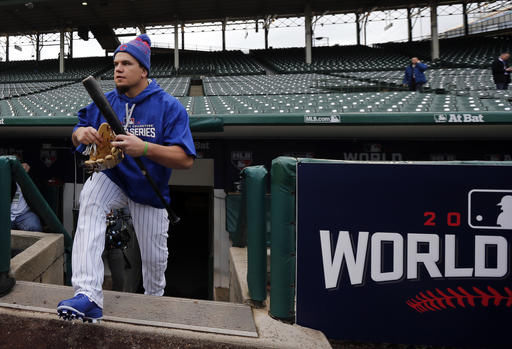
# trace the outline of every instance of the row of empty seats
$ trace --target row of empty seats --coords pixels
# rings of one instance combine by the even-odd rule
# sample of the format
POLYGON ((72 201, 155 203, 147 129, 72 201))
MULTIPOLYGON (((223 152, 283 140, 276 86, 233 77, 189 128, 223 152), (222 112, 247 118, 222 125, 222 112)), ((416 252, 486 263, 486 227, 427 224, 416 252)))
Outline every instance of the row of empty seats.
MULTIPOLYGON (((471 68, 443 68, 441 69, 430 69, 425 72, 428 81, 423 87, 430 89, 442 89, 448 91, 464 91, 491 90, 496 88, 492 76, 490 68, 485 69, 471 68)), ((333 73, 333 75, 350 78, 359 79, 365 81, 370 81, 384 85, 397 86, 401 86, 404 75, 404 69, 400 70, 373 72, 357 72, 333 73)))
MULTIPOLYGON (((73 84, 22 97, 0 100, 0 116, 69 116, 76 115, 79 109, 91 103, 91 100, 85 89, 81 83, 73 83, 73 84)), ((175 96, 186 96, 190 85, 190 78, 182 77, 177 78, 162 78, 157 81, 165 91, 175 96)), ((101 80, 100 85, 105 93, 115 88, 113 80, 101 80)))
MULTIPOLYGON (((150 75, 154 77, 168 77, 178 75, 214 75, 218 76, 231 75, 237 75, 264 74, 265 70, 251 57, 240 51, 211 52, 191 51, 180 51, 179 62, 179 68, 177 71, 174 66, 174 56, 171 52, 167 54, 157 54, 152 56, 151 61, 151 70, 150 75)), ((113 79, 114 71, 111 66, 101 77, 105 79, 113 79)))
MULTIPOLYGON (((482 68, 472 67, 490 59, 494 59, 493 55, 510 44, 510 39, 503 40, 475 41, 475 46, 451 51, 447 48, 443 59, 450 58, 450 65, 442 67, 447 61, 429 63, 427 93, 409 92, 402 85, 402 78, 412 50, 427 50, 424 42, 392 44, 385 44, 378 47, 354 46, 318 48, 313 49, 313 64, 304 64, 304 48, 288 49, 254 50, 248 55, 239 51, 217 52, 180 51, 180 71, 174 71, 173 55, 156 53, 152 58, 151 78, 155 79, 165 91, 178 98, 192 115, 323 113, 418 112, 461 112, 510 111, 512 96, 508 91, 496 91, 489 66, 482 68), (192 78, 197 79, 201 75, 205 97, 188 97, 192 78), (269 68, 284 74, 264 74, 269 68), (265 68, 258 62, 264 62, 265 68), (189 76, 177 76, 185 73, 189 76)), ((112 56, 66 60, 66 74, 58 74, 58 60, 0 63, 0 116, 71 116, 91 101, 80 80, 88 75, 99 76, 104 92, 114 89, 112 56)), ((453 41, 442 41, 444 45, 453 41)))
POLYGON ((180 100, 191 115, 205 115, 218 114, 222 115, 237 114, 278 114, 301 113, 349 113, 392 112, 472 112, 495 111, 511 111, 512 107, 507 98, 482 98, 470 96, 437 95, 428 93, 406 92, 377 92, 375 93, 342 93, 274 95, 264 96, 217 96, 195 97, 181 97, 180 100))
POLYGON ((407 63, 408 57, 389 50, 378 48, 372 48, 360 45, 353 46, 316 47, 312 49, 312 64, 305 64, 305 48, 299 48, 278 49, 258 50, 251 50, 251 54, 271 67, 278 73, 299 73, 316 72, 320 73, 340 71, 377 70, 386 70, 402 68, 407 63))
POLYGON ((343 89, 348 90, 360 87, 370 88, 376 85, 375 83, 348 78, 338 77, 321 74, 277 74, 273 75, 236 76, 216 77, 207 77, 203 78, 203 83, 205 95, 264 95, 285 94, 302 93, 306 94, 311 93, 319 93, 323 92, 327 89, 343 89))
MULTIPOLYGON (((177 97, 191 115, 232 114, 274 114, 327 112, 332 113, 344 113, 351 112, 358 113, 381 112, 472 112, 495 111, 511 111, 510 94, 491 98, 482 98, 476 94, 472 96, 439 95, 428 93, 406 92, 379 92, 367 93, 336 93, 265 95, 227 96, 177 97)), ((76 84, 72 86, 23 97, 0 101, 0 116, 68 116, 75 115, 80 108, 90 103, 90 99, 82 86, 76 84)), ((101 86, 107 91, 111 81, 104 81, 101 86)))
MULTIPOLYGON (((503 52, 509 52, 512 48, 512 39, 509 35, 495 38, 483 37, 440 39, 440 58, 436 65, 441 66, 483 68, 488 67, 497 56, 503 52)), ((376 47, 388 50, 392 50, 408 56, 417 56, 425 61, 429 61, 431 56, 431 40, 425 40, 419 41, 403 43, 388 43, 376 45, 376 47)))
POLYGON ((84 58, 66 59, 64 64, 65 68, 64 74, 59 72, 60 67, 57 59, 44 60, 40 61, 22 61, 4 62, 0 63, 0 82, 4 83, 11 82, 38 82, 61 81, 78 81, 90 75, 96 75, 102 72, 107 68, 107 64, 111 64, 111 58, 103 57, 95 57, 91 58, 84 58))
MULTIPOLYGON (((328 91, 341 91, 345 92, 362 91, 373 91, 393 86, 401 87, 403 75, 403 70, 395 70, 391 71, 369 72, 352 72, 325 74, 294 74, 252 75, 213 77, 203 77, 203 83, 205 95, 265 95, 303 93, 320 93, 328 91)), ((442 89, 448 91, 459 91, 494 90, 495 86, 489 69, 457 68, 448 68, 446 69, 431 69, 426 72, 428 81, 425 87, 431 89, 442 89)), ((0 83, 0 99, 16 97, 37 93, 60 87, 70 83, 66 81, 60 82, 55 81, 51 82, 36 82, 0 83)), ((163 78, 155 78, 164 89, 174 96, 187 96, 190 85, 190 77, 181 77, 163 78)), ((104 79, 105 83, 109 82, 109 88, 114 89, 114 81, 104 79)))
POLYGON ((0 83, 0 99, 23 96, 44 91, 65 85, 68 82, 30 82, 8 83, 0 83))
MULTIPOLYGON (((222 51, 208 52, 180 50, 179 69, 174 69, 174 56, 171 50, 167 53, 157 53, 152 56, 152 64, 151 75, 155 77, 169 77, 177 75, 200 75, 217 76, 265 74, 265 70, 259 62, 263 62, 277 73, 325 73, 359 71, 363 72, 374 71, 399 70, 407 65, 411 56, 418 56, 433 67, 488 67, 499 53, 512 50, 512 39, 508 37, 498 38, 444 39, 440 41, 441 58, 438 62, 430 63, 430 41, 379 44, 371 47, 361 45, 349 46, 314 47, 312 51, 312 64, 305 64, 305 48, 298 48, 251 50, 249 55, 239 51, 222 51)), ((76 81, 90 75, 101 76, 106 79, 113 78, 112 57, 95 57, 91 58, 65 59, 65 73, 59 73, 59 63, 57 59, 38 61, 0 62, 0 81, 4 83, 9 82, 52 81, 76 81)))

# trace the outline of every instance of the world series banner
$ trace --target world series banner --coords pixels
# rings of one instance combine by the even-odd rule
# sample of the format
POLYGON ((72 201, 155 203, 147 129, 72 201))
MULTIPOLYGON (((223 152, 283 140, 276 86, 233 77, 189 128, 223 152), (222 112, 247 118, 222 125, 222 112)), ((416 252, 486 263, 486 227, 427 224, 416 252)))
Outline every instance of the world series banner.
POLYGON ((296 320, 298 324, 323 331, 330 338, 376 342, 446 345, 471 345, 511 347, 510 320, 512 313, 511 254, 512 218, 512 166, 465 164, 458 165, 395 163, 302 163, 297 164, 297 221, 296 320))

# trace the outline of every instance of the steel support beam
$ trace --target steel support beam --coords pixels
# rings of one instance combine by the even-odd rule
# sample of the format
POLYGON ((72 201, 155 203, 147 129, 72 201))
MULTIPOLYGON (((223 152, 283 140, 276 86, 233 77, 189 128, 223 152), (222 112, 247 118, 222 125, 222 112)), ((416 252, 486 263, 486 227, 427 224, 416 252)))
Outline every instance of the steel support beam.
POLYGON ((360 14, 358 13, 356 13, 356 21, 355 19, 356 27, 356 39, 357 45, 361 45, 361 37, 360 32, 361 34, 360 21, 360 14))
POLYGON ((407 8, 407 27, 408 37, 408 41, 411 42, 413 41, 413 34, 412 17, 412 13, 411 8, 407 8))
POLYGON ((431 17, 430 15, 431 23, 431 57, 432 61, 438 60, 440 56, 439 41, 438 30, 437 5, 436 3, 432 3, 431 8, 431 17))
POLYGON ((61 29, 60 32, 60 44, 59 63, 59 71, 62 75, 63 74, 65 70, 64 63, 64 54, 65 38, 65 34, 64 29, 61 29))
POLYGON ((222 22, 222 51, 226 51, 226 27, 227 21, 225 18, 222 22))
POLYGON ((305 58, 306 64, 310 65, 312 62, 312 38, 313 34, 312 23, 312 12, 310 3, 307 3, 305 7, 305 58))
POLYGON ((179 38, 178 25, 178 21, 176 21, 174 27, 174 67, 177 72, 179 69, 179 38))
POLYGON ((467 36, 469 35, 469 27, 468 16, 467 7, 467 3, 463 3, 462 5, 463 13, 463 21, 464 35, 467 36))

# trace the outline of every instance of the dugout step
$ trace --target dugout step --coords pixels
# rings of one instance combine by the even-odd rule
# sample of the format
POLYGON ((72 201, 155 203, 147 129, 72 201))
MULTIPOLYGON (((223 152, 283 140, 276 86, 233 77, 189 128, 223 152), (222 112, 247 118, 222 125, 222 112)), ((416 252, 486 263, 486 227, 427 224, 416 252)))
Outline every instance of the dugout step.
MULTIPOLYGON (((104 299, 103 320, 107 322, 113 322, 187 330, 219 334, 223 334, 247 337, 258 337, 252 311, 249 306, 241 304, 169 297, 160 297, 111 291, 104 291, 104 299)), ((19 281, 10 293, 0 299, 0 307, 33 311, 54 314, 57 319, 56 307, 59 301, 73 297, 73 287, 19 281)))

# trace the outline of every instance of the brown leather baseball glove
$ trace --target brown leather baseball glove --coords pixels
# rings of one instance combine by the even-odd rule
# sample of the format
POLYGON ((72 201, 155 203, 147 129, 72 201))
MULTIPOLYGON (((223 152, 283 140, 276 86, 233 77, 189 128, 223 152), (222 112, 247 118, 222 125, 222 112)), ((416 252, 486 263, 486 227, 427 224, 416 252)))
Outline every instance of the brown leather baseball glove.
POLYGON ((96 144, 89 145, 83 155, 89 155, 89 159, 84 162, 86 169, 90 172, 100 172, 106 169, 113 168, 123 160, 124 154, 120 148, 114 147, 110 144, 115 138, 115 134, 108 123, 103 123, 99 126, 98 132, 103 141, 98 147, 96 144))

